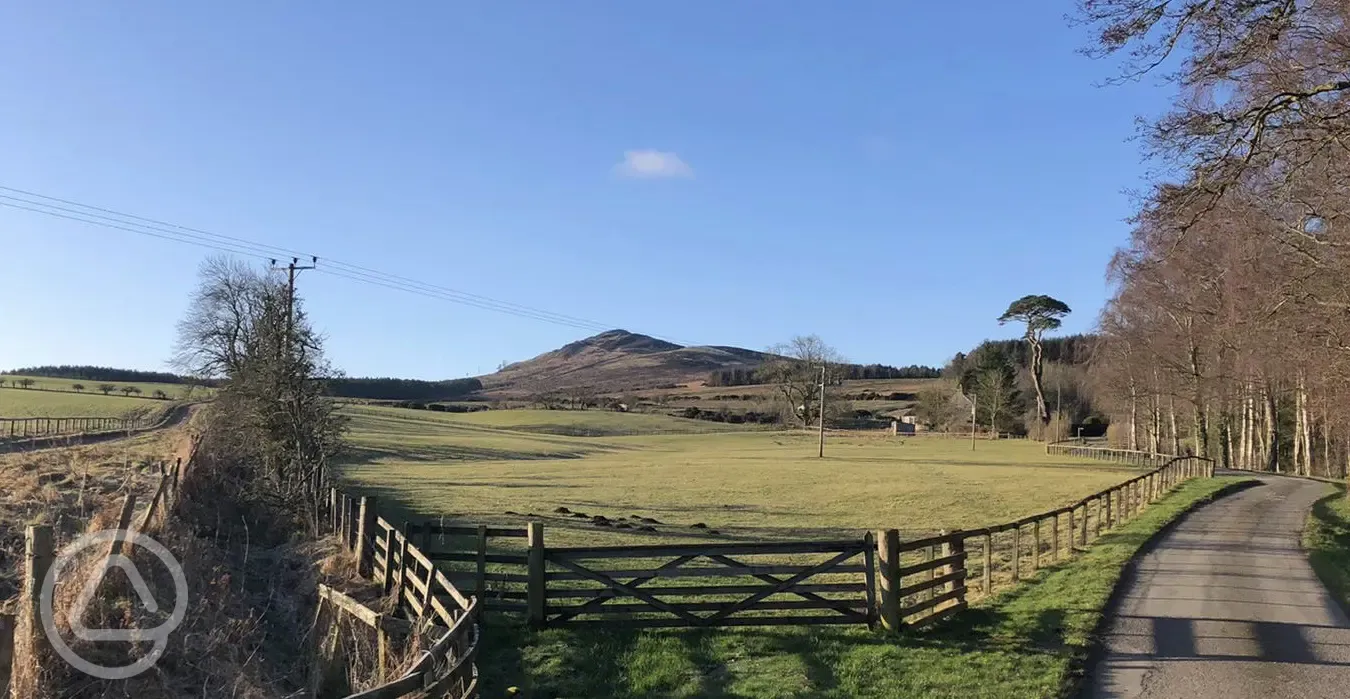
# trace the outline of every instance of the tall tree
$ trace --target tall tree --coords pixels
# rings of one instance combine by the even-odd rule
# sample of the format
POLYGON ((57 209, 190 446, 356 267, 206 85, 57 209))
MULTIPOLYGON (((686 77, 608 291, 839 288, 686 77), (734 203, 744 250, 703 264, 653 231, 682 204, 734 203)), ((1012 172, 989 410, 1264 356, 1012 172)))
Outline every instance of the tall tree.
POLYGON ((1036 413, 1043 426, 1049 424, 1050 418, 1043 391, 1043 338, 1045 332, 1057 329, 1061 326, 1061 318, 1070 313, 1071 309, 1061 301, 1047 295, 1027 295, 1013 302, 999 318, 1000 324, 1011 322, 1020 322, 1025 324, 1025 338, 1031 350, 1031 356, 1029 364, 1036 401, 1036 413))

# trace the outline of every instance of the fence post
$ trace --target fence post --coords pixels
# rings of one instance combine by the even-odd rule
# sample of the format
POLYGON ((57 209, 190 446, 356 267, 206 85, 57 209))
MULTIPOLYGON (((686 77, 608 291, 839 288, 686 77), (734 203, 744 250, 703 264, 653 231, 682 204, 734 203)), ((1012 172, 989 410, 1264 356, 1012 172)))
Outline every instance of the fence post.
POLYGON ((1079 537, 1081 546, 1086 549, 1088 545, 1088 506, 1085 501, 1083 504, 1083 511, 1080 523, 1079 525, 1080 529, 1079 537))
POLYGON ((899 533, 897 529, 889 529, 876 532, 880 573, 880 603, 879 616, 883 630, 889 631, 899 631, 901 627, 899 590, 901 586, 900 568, 899 533))
POLYGON ((397 595, 396 608, 402 606, 405 601, 405 590, 409 573, 409 558, 408 551, 411 535, 415 526, 405 520, 403 529, 399 538, 399 559, 397 577, 397 588, 395 594, 397 595))
MULTIPOLYGON (((955 605, 964 606, 966 601, 966 577, 959 580, 954 580, 948 584, 948 591, 956 594, 954 601, 955 605)), ((965 539, 960 536, 961 531, 957 530, 950 541, 946 546, 946 555, 952 556, 965 553, 965 539)), ((969 567, 964 557, 960 562, 959 570, 968 573, 969 567)), ((949 574, 957 570, 949 563, 945 570, 949 574)))
POLYGON ((12 673, 15 626, 15 617, 7 613, 0 613, 0 699, 10 697, 10 682, 12 673))
POLYGON ((982 590, 985 596, 990 596, 992 593, 992 565, 993 561, 992 554, 992 534, 987 528, 983 538, 983 559, 982 590))
POLYGON ((477 552, 475 586, 475 597, 484 598, 486 589, 486 565, 487 543, 487 526, 480 524, 477 528, 477 552))
POLYGON ((528 617, 530 624, 536 628, 541 628, 545 625, 546 585, 546 564, 543 522, 531 521, 527 525, 528 561, 528 580, 527 587, 528 617))
POLYGON ((376 498, 372 496, 361 496, 359 502, 359 515, 357 525, 356 555, 359 574, 364 577, 368 577, 372 574, 373 554, 373 548, 371 538, 373 534, 376 511, 376 498))
POLYGON ((874 533, 869 531, 865 535, 863 543, 864 569, 867 609, 867 622, 870 629, 875 629, 878 615, 876 593, 876 539, 874 533))
POLYGON ((339 509, 340 501, 340 496, 336 487, 330 487, 329 492, 329 511, 330 529, 331 533, 336 534, 340 531, 340 513, 339 509))
POLYGON ((1016 523, 1013 528, 1013 543, 1012 574, 1011 578, 1014 583, 1018 581, 1020 577, 1020 547, 1021 525, 1016 523))
POLYGON ((47 642, 43 623, 41 619, 41 609, 40 596, 44 581, 55 559, 53 532, 51 525, 31 525, 27 527, 26 536, 23 600, 22 614, 26 615, 28 621, 24 626, 27 636, 24 640, 34 657, 42 657, 47 646, 47 642))
POLYGON ((1040 537, 1041 523, 1040 519, 1033 520, 1033 550, 1031 562, 1031 569, 1034 573, 1039 569, 1041 536, 1040 537))
POLYGON ((1068 544, 1068 554, 1071 558, 1075 543, 1076 528, 1075 521, 1075 517, 1076 505, 1070 507, 1067 514, 1068 518, 1067 524, 1068 544))
POLYGON ((1060 560, 1059 530, 1060 526, 1060 513, 1056 512, 1053 516, 1052 535, 1052 544, 1053 554, 1052 559, 1056 562, 1060 560))
POLYGON ((395 554, 394 545, 397 538, 395 528, 391 526, 386 530, 385 549, 385 560, 383 570, 383 594, 388 595, 394 585, 393 574, 393 563, 395 554))

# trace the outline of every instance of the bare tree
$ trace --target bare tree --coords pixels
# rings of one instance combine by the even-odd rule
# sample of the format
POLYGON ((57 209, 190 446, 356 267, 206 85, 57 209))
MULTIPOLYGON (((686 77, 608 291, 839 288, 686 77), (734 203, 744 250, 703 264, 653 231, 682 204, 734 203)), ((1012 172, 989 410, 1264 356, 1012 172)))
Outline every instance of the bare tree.
MULTIPOLYGON (((842 380, 841 368, 845 361, 840 354, 816 335, 795 337, 789 342, 771 347, 767 351, 772 357, 755 371, 763 382, 774 386, 784 408, 785 421, 793 421, 802 426, 810 425, 819 418, 822 369, 827 386, 842 380)), ((827 390, 826 415, 830 414, 834 401, 827 390)))
POLYGON ((72 383, 72 389, 77 392, 83 392, 86 388, 84 384, 80 383, 72 383))
POLYGON ((285 285, 245 265, 215 257, 202 265, 200 286, 180 327, 175 362, 193 376, 216 378, 222 382, 209 413, 210 421, 201 444, 218 467, 208 474, 222 494, 270 513, 272 517, 313 522, 314 509, 330 478, 324 465, 342 446, 343 419, 336 414, 336 405, 322 395, 323 379, 337 375, 323 357, 321 337, 311 327, 300 299, 292 297, 285 285))
POLYGON ((20 386, 25 389, 30 389, 36 383, 34 379, 28 378, 23 378, 18 381, 20 386))
POLYGON ((113 384, 103 383, 105 384, 99 384, 97 388, 102 394, 107 395, 111 394, 115 390, 117 390, 117 386, 113 384))

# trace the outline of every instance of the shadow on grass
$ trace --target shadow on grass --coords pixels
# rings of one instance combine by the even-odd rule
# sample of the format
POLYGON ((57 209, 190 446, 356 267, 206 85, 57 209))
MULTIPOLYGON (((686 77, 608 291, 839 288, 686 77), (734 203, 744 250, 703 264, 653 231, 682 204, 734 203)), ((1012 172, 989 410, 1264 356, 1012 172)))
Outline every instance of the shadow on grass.
MULTIPOLYGON (((849 668, 858 664, 893 663, 891 671, 899 675, 905 658, 945 658, 950 672, 961 673, 967 659, 990 653, 1013 662, 1035 656, 1066 656, 1071 650, 1066 638, 1066 609, 1018 609, 1018 600, 1034 592, 1055 570, 1049 567, 1042 577, 1000 597, 999 608, 973 607, 934 627, 890 634, 858 627, 757 627, 702 629, 621 629, 563 628, 535 631, 516 620, 498 616, 485 625, 485 652, 480 667, 485 697, 505 696, 508 687, 519 687, 520 696, 541 699, 568 697, 754 697, 763 696, 836 697, 855 696, 859 690, 849 668)), ((947 681, 938 671, 938 681, 947 681)))

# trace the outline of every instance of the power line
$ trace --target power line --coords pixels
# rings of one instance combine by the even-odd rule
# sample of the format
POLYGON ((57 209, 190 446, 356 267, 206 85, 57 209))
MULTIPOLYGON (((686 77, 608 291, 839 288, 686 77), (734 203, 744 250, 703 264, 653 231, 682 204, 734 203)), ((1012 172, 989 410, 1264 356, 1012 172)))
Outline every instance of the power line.
MULTIPOLYGON (((312 256, 308 253, 190 227, 21 189, 0 185, 0 190, 13 194, 0 194, 0 206, 37 213, 96 226, 268 260, 284 257, 312 256)), ((459 290, 320 256, 324 264, 316 271, 336 277, 523 318, 591 331, 603 331, 615 326, 459 290)))

